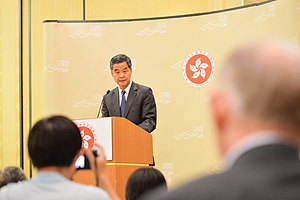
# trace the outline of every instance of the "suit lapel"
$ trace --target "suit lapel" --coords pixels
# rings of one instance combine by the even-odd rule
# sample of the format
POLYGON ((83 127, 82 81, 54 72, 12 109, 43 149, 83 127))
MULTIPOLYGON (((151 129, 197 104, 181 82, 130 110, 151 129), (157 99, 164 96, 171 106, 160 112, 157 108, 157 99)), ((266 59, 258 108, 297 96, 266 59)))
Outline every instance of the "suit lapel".
POLYGON ((125 107, 124 113, 124 117, 127 117, 128 111, 129 111, 132 104, 136 96, 138 91, 137 86, 133 81, 128 95, 127 100, 125 107))
POLYGON ((119 96, 118 87, 113 90, 112 91, 112 104, 111 108, 113 108, 114 109, 112 115, 115 116, 119 116, 121 115, 120 112, 119 96))

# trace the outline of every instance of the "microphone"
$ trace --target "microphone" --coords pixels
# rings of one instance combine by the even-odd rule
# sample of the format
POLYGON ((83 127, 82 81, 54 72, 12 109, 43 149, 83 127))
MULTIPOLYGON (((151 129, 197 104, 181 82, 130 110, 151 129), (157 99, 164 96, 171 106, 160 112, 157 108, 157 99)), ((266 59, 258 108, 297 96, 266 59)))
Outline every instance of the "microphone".
POLYGON ((99 110, 97 116, 98 119, 101 109, 102 109, 105 96, 110 93, 110 91, 109 89, 103 97, 99 108, 99 110))

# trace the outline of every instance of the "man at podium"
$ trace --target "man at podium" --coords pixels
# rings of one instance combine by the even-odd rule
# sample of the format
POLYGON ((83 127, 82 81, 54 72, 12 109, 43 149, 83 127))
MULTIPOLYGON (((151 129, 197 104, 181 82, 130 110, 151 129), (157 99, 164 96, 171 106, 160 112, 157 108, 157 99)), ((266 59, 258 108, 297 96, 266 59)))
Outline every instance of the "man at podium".
POLYGON ((102 113, 102 117, 111 117, 115 116, 120 117, 124 117, 140 127, 150 133, 156 128, 156 121, 157 117, 156 110, 156 105, 153 93, 151 88, 141 85, 136 83, 131 80, 132 68, 131 61, 129 57, 123 54, 119 54, 110 59, 110 66, 111 74, 118 86, 111 91, 108 91, 106 95, 104 95, 102 102, 103 106, 101 111, 102 113))

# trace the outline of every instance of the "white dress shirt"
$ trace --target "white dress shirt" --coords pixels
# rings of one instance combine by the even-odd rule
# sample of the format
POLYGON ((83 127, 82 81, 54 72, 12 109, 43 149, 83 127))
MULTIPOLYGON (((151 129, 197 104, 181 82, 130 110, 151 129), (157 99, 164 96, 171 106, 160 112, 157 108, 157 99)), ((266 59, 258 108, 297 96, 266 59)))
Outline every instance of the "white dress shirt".
MULTIPOLYGON (((132 84, 132 79, 129 84, 125 89, 125 93, 126 91, 125 96, 125 98, 127 102, 127 98, 132 84)), ((121 91, 120 87, 118 87, 119 93, 119 106, 121 106, 122 98, 122 89, 121 91)))

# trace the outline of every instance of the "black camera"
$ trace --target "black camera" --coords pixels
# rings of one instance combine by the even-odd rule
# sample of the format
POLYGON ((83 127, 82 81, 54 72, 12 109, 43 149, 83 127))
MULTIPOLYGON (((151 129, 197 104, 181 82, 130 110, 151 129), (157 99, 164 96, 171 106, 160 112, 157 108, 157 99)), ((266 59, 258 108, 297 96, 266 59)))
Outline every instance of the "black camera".
MULTIPOLYGON (((90 164, 88 159, 86 155, 81 155, 83 156, 79 156, 79 157, 75 163, 75 166, 78 170, 83 169, 90 169, 90 164)), ((97 150, 92 150, 94 156, 97 157, 97 150)))

